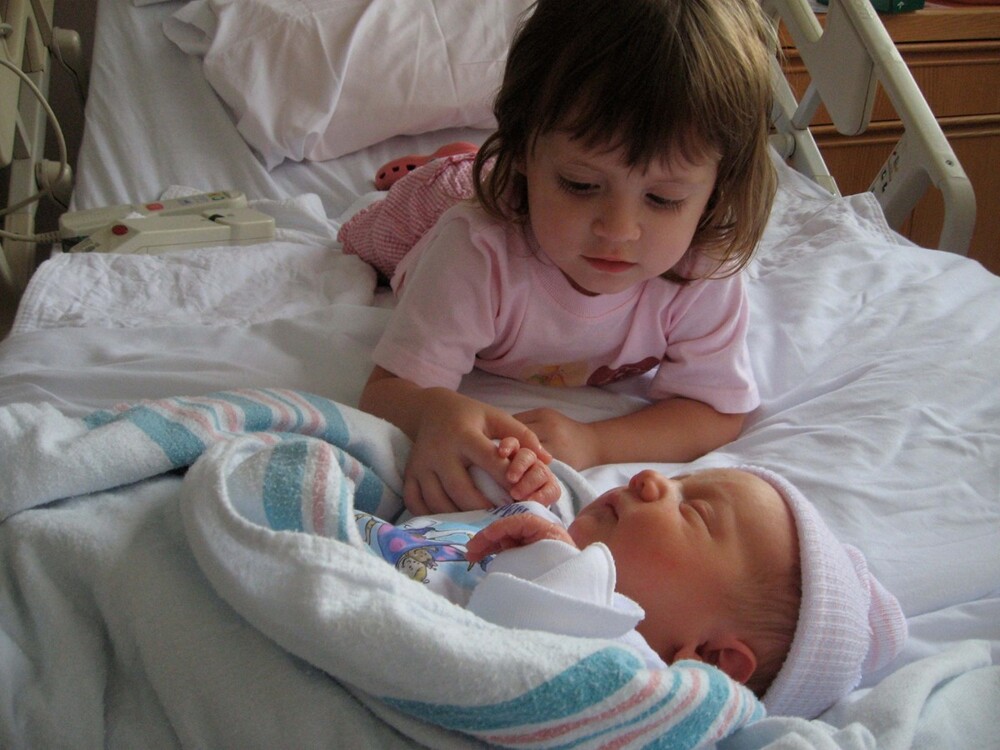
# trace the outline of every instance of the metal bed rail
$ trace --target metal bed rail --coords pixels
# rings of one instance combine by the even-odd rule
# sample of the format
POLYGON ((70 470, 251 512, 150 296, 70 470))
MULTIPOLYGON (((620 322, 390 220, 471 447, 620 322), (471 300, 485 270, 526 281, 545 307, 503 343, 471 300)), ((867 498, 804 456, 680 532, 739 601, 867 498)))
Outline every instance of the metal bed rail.
POLYGON ((972 185, 910 71, 869 0, 830 0, 823 26, 805 0, 762 0, 762 5, 776 24, 783 21, 802 58, 812 82, 798 101, 782 71, 779 56, 775 57, 775 144, 792 166, 835 194, 840 194, 808 126, 821 103, 825 106, 838 133, 849 136, 861 134, 869 127, 877 84, 882 87, 902 123, 904 132, 868 189, 875 194, 891 226, 899 229, 930 186, 940 191, 944 204, 944 219, 937 248, 967 255, 975 223, 976 204, 972 185))

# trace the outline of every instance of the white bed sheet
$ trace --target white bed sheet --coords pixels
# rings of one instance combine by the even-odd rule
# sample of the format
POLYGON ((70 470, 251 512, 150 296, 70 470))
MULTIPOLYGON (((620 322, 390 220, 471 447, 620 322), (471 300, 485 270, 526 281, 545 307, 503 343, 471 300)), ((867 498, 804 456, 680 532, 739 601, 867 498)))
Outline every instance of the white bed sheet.
POLYGON ((332 162, 286 162, 269 171, 241 137, 228 110, 202 75, 200 60, 179 50, 162 32, 162 22, 183 5, 175 0, 136 8, 126 0, 99 0, 85 130, 77 165, 73 201, 74 208, 88 208, 153 200, 174 184, 205 191, 237 188, 251 198, 279 199, 310 193, 320 196, 328 217, 340 216, 362 191, 373 190, 374 169, 387 161, 412 153, 431 153, 441 144, 457 140, 481 142, 488 132, 465 129, 446 130, 417 136, 397 137, 332 162))
MULTIPOLYGON (((929 616, 947 606, 976 604, 992 621, 986 631, 1000 650, 1000 503, 1000 405, 996 387, 996 363, 1000 361, 1000 280, 966 259, 912 247, 888 229, 871 195, 830 201, 797 174, 783 170, 783 188, 759 256, 749 270, 754 321, 749 340, 763 400, 739 440, 695 464, 762 463, 805 485, 837 531, 860 546, 912 616, 929 616)), ((314 216, 313 235, 299 230, 298 239, 313 238, 292 254, 282 239, 258 247, 185 252, 157 258, 103 256, 58 258, 42 266, 19 311, 16 334, 0 346, 0 402, 50 400, 77 414, 122 401, 259 385, 299 388, 354 404, 370 367, 369 354, 388 315, 383 299, 375 305, 375 280, 356 258, 343 256, 329 238, 340 222, 314 216), (152 264, 157 278, 201 278, 209 290, 231 279, 227 292, 206 300, 175 284, 150 286, 147 268, 152 264), (264 295, 282 303, 256 308, 246 302, 264 295), (234 257, 248 264, 245 275, 230 272, 234 257)), ((512 411, 553 402, 578 418, 591 419, 629 411, 641 403, 639 382, 613 390, 541 388, 474 373, 462 388, 512 411)), ((593 469, 587 474, 601 487, 620 483, 637 467, 624 465, 593 469)), ((299 215, 285 203, 284 222, 299 215)))
MULTIPOLYGON (((862 547, 875 571, 899 597, 910 620, 911 640, 896 663, 864 684, 881 686, 892 672, 975 639, 989 654, 990 669, 970 671, 914 722, 913 746, 933 747, 947 731, 958 747, 998 746, 981 721, 1000 693, 1000 447, 1000 280, 966 259, 912 247, 888 229, 871 196, 830 200, 797 175, 785 172, 775 213, 758 257, 749 269, 753 322, 750 345, 764 401, 739 440, 695 463, 699 466, 753 462, 781 471, 812 497, 839 536, 862 547), (955 716, 977 719, 955 727, 955 716)), ((375 165, 406 152, 425 152, 450 139, 474 140, 483 135, 464 130, 390 141, 330 163, 284 164, 269 173, 239 137, 228 114, 189 58, 164 39, 157 22, 177 9, 176 2, 137 8, 122 0, 101 0, 88 119, 74 201, 79 208, 150 199, 172 186, 240 189, 280 219, 276 241, 246 248, 206 249, 153 258, 67 257, 44 263, 24 298, 13 335, 0 344, 0 404, 47 401, 76 416, 124 401, 247 387, 298 388, 354 405, 370 368, 369 355, 390 313, 367 267, 340 254, 332 238, 346 211, 368 190, 375 165)), ((160 527, 170 536, 170 516, 146 511, 165 499, 149 488, 136 493, 134 510, 101 500, 102 522, 76 504, 63 509, 54 533, 40 514, 20 547, 115 568, 112 552, 133 560, 138 553, 129 536, 142 539, 160 527)), ((472 374, 462 390, 512 410, 548 403, 584 420, 624 413, 642 404, 638 382, 607 389, 550 389, 472 374)), ((135 717, 161 707, 136 664, 108 664, 119 689, 135 680, 139 692, 107 702, 109 742, 149 729, 135 717)), ((824 718, 837 727, 861 720, 880 740, 864 688, 824 718)), ((586 476, 601 489, 624 481, 636 464, 591 468, 586 476)), ((93 627, 73 619, 42 633, 93 640, 93 627)), ((357 721, 357 732, 394 743, 400 736, 357 721)), ((201 699, 224 711, 225 700, 207 693, 201 699)), ((315 695, 312 683, 295 687, 295 696, 315 695)), ((24 658, 45 660, 23 642, 24 658)), ((758 733, 744 747, 765 745, 758 733)), ((922 709, 901 699, 900 709, 922 709)), ((243 691, 242 706, 257 699, 243 691)), ((177 739, 165 730, 164 746, 177 739)))
MULTIPOLYGON (((996 368, 1000 358, 1000 280, 964 258, 912 247, 888 230, 871 196, 830 200, 792 173, 785 173, 779 203, 758 258, 749 269, 752 310, 751 350, 764 401, 738 440, 693 465, 761 464, 785 474, 814 501, 839 536, 862 547, 877 575, 899 596, 910 623, 912 637, 900 658, 823 718, 839 731, 829 741, 828 725, 770 724, 743 737, 737 747, 761 747, 789 733, 818 732, 836 747, 866 747, 867 738, 898 737, 901 720, 909 738, 886 746, 931 748, 948 731, 958 747, 988 747, 993 740, 991 711, 1000 695, 1000 444, 996 368), (950 729, 956 701, 968 704, 974 721, 950 729), (929 689, 906 693, 904 675, 929 689), (907 663, 917 670, 890 677, 907 663)), ((354 405, 370 368, 369 356, 389 314, 383 299, 373 305, 363 301, 376 290, 371 275, 362 291, 334 284, 309 292, 309 309, 284 308, 250 321, 240 297, 215 299, 216 320, 208 318, 201 303, 175 307, 168 320, 155 312, 184 299, 150 286, 130 269, 148 259, 106 257, 101 277, 124 293, 134 277, 141 305, 81 309, 74 295, 81 291, 74 265, 94 265, 95 259, 76 258, 43 265, 35 282, 44 285, 45 295, 29 293, 19 316, 20 331, 0 344, 0 405, 21 401, 47 401, 76 416, 123 401, 260 386, 295 387, 354 405)), ((94 506, 103 521, 87 522, 86 505, 35 511, 15 528, 21 541, 7 552, 67 555, 118 580, 117 565, 101 551, 112 525, 130 538, 135 522, 144 525, 135 545, 162 522, 168 535, 172 516, 152 510, 172 497, 170 488, 150 499, 151 488, 122 491, 94 506), (116 504, 126 501, 144 507, 142 519, 116 504)), ((637 381, 611 389, 550 389, 474 374, 462 389, 511 410, 552 403, 583 420, 623 413, 642 404, 637 381)), ((194 262, 213 272, 227 255, 206 249, 163 257, 174 276, 194 262)), ((358 262, 329 247, 299 258, 311 274, 325 275, 341 264, 358 262)), ((638 465, 594 467, 585 474, 599 489, 623 482, 638 465)), ((262 262, 299 263, 280 239, 246 249, 262 262)), ((37 627, 71 641, 95 626, 77 618, 57 627, 43 617, 37 627)), ((273 298, 295 298, 301 285, 295 273, 266 277, 273 298)), ((138 665, 110 665, 115 680, 157 680, 148 661, 138 665)), ((114 648, 130 648, 163 627, 143 599, 149 631, 128 632, 114 648)), ((136 705, 106 706, 117 722, 136 721, 136 705)), ((138 553, 133 544, 122 540, 113 547, 129 560, 138 553)), ((168 707, 170 701, 143 695, 157 709, 168 707)), ((252 695, 238 695, 239 706, 254 705, 252 695)), ((230 697, 201 698, 221 707, 230 697)), ((29 606, 18 618, 39 617, 29 606)), ((89 657, 100 665, 101 646, 89 657)), ((102 573, 91 585, 104 589, 102 573)))

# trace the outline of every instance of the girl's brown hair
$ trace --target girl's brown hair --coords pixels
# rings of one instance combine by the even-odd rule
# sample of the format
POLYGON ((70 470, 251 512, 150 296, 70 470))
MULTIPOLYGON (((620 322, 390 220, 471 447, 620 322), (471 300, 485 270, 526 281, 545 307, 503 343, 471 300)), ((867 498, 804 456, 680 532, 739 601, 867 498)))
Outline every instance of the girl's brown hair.
POLYGON ((777 182, 768 150, 771 98, 770 80, 775 31, 755 0, 539 0, 521 22, 509 52, 504 78, 492 108, 499 126, 479 150, 474 166, 476 196, 486 211, 497 218, 527 222, 527 185, 520 168, 540 135, 558 129, 590 147, 622 151, 629 167, 641 167, 678 152, 690 160, 714 154, 720 157, 715 189, 693 239, 692 250, 713 259, 730 274, 748 264, 768 218, 777 182))

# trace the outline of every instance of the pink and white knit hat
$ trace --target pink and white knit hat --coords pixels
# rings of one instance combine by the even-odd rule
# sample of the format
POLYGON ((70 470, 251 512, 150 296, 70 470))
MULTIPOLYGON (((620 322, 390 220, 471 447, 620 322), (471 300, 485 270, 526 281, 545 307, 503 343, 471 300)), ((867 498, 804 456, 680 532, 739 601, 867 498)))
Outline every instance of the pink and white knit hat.
POLYGON ((754 466, 739 467, 769 482, 781 495, 793 513, 798 533, 802 582, 802 595, 797 626, 787 658, 762 700, 769 714, 814 718, 856 687, 865 673, 882 668, 898 655, 907 637, 907 624, 898 601, 872 575, 860 550, 837 539, 811 503, 788 481, 771 471, 754 466))

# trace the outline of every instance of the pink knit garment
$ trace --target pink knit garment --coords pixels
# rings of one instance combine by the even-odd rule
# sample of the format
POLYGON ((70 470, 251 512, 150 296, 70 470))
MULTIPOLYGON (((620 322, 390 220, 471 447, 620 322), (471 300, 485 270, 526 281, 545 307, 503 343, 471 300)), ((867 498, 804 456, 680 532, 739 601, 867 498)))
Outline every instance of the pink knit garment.
POLYGON ((436 159, 410 172, 393 184, 385 197, 354 215, 339 229, 338 238, 346 254, 354 254, 373 266, 387 278, 391 278, 397 264, 448 208, 474 195, 472 169, 475 153, 462 153, 436 159))
POLYGON ((899 603, 870 572, 860 550, 837 539, 811 503, 787 480, 771 471, 753 466, 740 467, 766 480, 778 491, 792 511, 799 539, 802 591, 799 618, 792 644, 785 662, 762 700, 769 714, 814 718, 852 691, 860 682, 863 674, 883 668, 900 653, 907 637, 907 624, 899 603))

